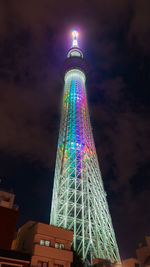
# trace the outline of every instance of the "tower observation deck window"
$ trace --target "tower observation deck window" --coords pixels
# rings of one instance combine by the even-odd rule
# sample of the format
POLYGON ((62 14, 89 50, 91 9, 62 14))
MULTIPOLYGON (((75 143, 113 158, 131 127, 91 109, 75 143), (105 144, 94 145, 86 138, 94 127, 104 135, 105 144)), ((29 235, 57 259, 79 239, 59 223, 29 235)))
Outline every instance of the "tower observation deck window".
POLYGON ((68 52, 67 58, 68 57, 79 57, 83 58, 83 54, 82 54, 81 50, 76 48, 77 49, 73 48, 68 52))
POLYGON ((76 56, 80 57, 81 55, 78 51, 74 50, 76 51, 73 51, 69 54, 72 56, 76 56))

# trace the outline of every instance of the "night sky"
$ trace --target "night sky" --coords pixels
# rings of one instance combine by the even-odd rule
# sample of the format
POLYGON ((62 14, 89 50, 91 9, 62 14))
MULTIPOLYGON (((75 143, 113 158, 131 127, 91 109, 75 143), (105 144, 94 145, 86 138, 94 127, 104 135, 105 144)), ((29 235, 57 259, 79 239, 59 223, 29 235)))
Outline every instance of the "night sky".
POLYGON ((150 159, 150 149, 149 142, 150 132, 149 121, 150 109, 149 105, 150 75, 150 0, 103 0, 91 1, 79 0, 73 1, 27 0, 0 0, 0 167, 1 187, 7 189, 13 188, 16 195, 16 203, 20 208, 20 212, 18 226, 29 220, 34 220, 49 223, 49 218, 59 126, 63 88, 63 81, 60 70, 63 62, 71 45, 71 37, 70 33, 73 28, 77 28, 80 33, 79 43, 89 66, 89 72, 87 80, 87 90, 89 107, 94 138, 103 179, 120 253, 122 258, 130 257, 135 255, 135 250, 139 242, 143 241, 145 235, 150 235, 150 171, 149 167, 150 159))

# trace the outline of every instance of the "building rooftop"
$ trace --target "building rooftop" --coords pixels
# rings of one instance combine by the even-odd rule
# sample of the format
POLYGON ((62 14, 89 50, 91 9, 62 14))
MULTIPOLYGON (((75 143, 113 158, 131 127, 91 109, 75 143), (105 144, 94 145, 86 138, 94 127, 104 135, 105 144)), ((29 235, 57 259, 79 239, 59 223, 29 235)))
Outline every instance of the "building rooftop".
POLYGON ((11 191, 5 190, 1 188, 0 189, 0 206, 3 207, 12 209, 17 210, 18 210, 18 206, 16 205, 14 205, 15 194, 14 194, 12 190, 11 191))

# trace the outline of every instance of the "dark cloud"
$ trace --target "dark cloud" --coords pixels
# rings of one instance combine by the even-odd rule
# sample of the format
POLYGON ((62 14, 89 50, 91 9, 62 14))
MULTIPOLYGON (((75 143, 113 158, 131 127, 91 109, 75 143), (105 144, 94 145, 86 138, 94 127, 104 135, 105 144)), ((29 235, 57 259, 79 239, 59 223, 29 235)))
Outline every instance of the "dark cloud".
POLYGON ((139 0, 133 2, 133 15, 131 21, 130 28, 128 34, 128 36, 129 40, 133 42, 135 46, 137 43, 143 50, 144 53, 149 54, 150 52, 150 48, 149 50, 150 44, 149 34, 150 32, 150 19, 149 14, 150 2, 147 0, 143 2, 139 0))
POLYGON ((8 187, 13 187, 17 196, 17 200, 21 207, 20 214, 20 223, 28 219, 48 221, 57 143, 63 86, 63 81, 60 73, 61 65, 71 44, 69 33, 74 26, 79 27, 81 35, 79 41, 89 65, 89 74, 87 80, 88 99, 94 136, 99 159, 114 225, 122 257, 133 256, 136 245, 145 234, 149 234, 150 211, 147 204, 149 196, 148 167, 150 158, 149 141, 150 130, 149 125, 149 97, 150 67, 149 63, 150 49, 150 34, 149 1, 110 0, 100 1, 88 1, 78 0, 74 3, 70 1, 47 1, 31 0, 30 2, 15 0, 11 1, 0 1, 0 121, 1 129, 0 133, 1 169, 0 177, 4 177, 3 184, 8 187), (34 211, 36 204, 40 209, 34 211))

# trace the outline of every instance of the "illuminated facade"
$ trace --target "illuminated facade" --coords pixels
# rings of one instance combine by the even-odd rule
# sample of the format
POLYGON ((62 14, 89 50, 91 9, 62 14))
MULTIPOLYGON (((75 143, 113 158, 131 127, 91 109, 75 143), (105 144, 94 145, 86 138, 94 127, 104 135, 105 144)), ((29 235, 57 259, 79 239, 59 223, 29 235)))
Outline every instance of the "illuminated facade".
POLYGON ((120 263, 120 258, 108 206, 101 176, 91 127, 87 101, 85 84, 86 80, 87 68, 82 52, 78 46, 77 37, 78 33, 73 30, 73 43, 72 47, 69 51, 64 66, 64 93, 58 145, 55 172, 53 194, 50 224, 73 230, 74 234, 73 247, 81 256, 84 261, 88 264, 92 263, 92 258, 101 258, 110 260, 112 262, 120 263))

